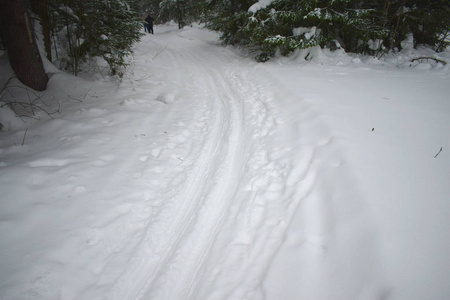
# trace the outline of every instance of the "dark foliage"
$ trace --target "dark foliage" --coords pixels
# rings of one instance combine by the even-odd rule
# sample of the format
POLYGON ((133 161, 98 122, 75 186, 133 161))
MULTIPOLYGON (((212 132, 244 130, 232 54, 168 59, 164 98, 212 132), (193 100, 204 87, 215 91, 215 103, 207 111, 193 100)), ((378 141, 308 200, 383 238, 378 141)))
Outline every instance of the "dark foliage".
POLYGON ((321 0, 280 0, 272 2, 269 6, 252 12, 248 9, 255 1, 212 0, 208 5, 209 12, 204 19, 209 27, 222 33, 221 39, 227 44, 234 44, 245 45, 257 53, 256 58, 260 61, 265 61, 278 52, 283 55, 287 55, 296 49, 302 49, 318 45, 333 49, 342 48, 349 52, 376 54, 394 49, 401 49, 401 43, 409 34, 413 35, 416 46, 423 44, 432 46, 439 51, 445 48, 448 44, 445 39, 449 32, 450 16, 450 5, 448 0, 417 0, 413 1, 399 0, 333 0, 329 1, 321 0))
POLYGON ((108 63, 110 75, 121 75, 121 68, 126 66, 125 57, 132 53, 132 45, 141 38, 142 21, 137 10, 136 4, 131 1, 115 0, 50 0, 49 4, 52 28, 53 41, 55 45, 56 53, 67 69, 71 69, 76 76, 79 71, 81 64, 94 57, 101 57, 108 63))

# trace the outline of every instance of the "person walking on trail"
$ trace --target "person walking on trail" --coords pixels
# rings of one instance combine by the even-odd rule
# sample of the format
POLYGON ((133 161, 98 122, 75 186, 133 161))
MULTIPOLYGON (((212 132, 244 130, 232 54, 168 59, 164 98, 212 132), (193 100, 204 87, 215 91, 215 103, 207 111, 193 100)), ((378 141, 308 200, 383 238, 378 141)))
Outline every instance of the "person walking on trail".
POLYGON ((147 18, 146 16, 144 26, 145 32, 147 32, 153 34, 154 34, 153 29, 153 23, 154 19, 149 15, 147 15, 147 18))

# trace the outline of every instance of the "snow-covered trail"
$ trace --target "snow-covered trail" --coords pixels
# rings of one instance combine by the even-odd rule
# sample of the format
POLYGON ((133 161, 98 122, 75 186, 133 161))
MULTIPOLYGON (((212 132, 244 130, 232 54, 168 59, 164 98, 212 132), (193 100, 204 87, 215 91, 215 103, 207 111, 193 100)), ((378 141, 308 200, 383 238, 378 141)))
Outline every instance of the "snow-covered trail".
POLYGON ((283 294, 282 288, 287 285, 285 298, 292 297, 292 288, 300 275, 312 277, 303 288, 305 298, 318 296, 313 292, 321 286, 320 280, 333 281, 343 289, 342 295, 360 298, 382 293, 380 269, 375 235, 364 202, 359 202, 357 188, 353 187, 352 174, 343 164, 343 156, 334 142, 330 131, 318 119, 314 111, 299 97, 297 89, 272 76, 267 69, 249 59, 244 59, 236 54, 235 50, 217 46, 217 34, 193 28, 145 38, 155 54, 142 57, 136 52, 135 72, 158 68, 158 77, 175 80, 177 94, 170 105, 189 102, 194 109, 189 130, 195 137, 184 169, 174 176, 183 176, 177 195, 165 201, 172 204, 164 212, 165 219, 147 228, 143 243, 133 255, 137 262, 129 266, 119 278, 112 295, 133 299, 275 299, 283 294), (318 269, 327 247, 338 247, 329 259, 331 267, 318 269), (349 276, 334 280, 330 274, 343 266, 350 269, 349 276), (303 264, 304 270, 286 270, 286 263, 293 265, 303 264), (332 195, 343 183, 348 187, 343 195, 332 195), (345 176, 336 185, 333 179, 337 176, 345 176), (281 247, 284 261, 278 263, 281 247), (164 234, 153 241, 155 235, 164 234), (336 239, 343 234, 345 239, 336 239), (350 193, 353 197, 346 200, 350 193))
MULTIPOLYGON (((298 161, 291 159, 299 153, 287 142, 276 143, 275 138, 284 136, 278 127, 284 122, 271 107, 271 94, 252 59, 243 61, 233 50, 218 46, 216 34, 195 28, 178 31, 174 26, 161 26, 159 34, 146 36, 136 49, 132 73, 119 88, 109 83, 94 83, 73 78, 61 72, 53 71, 46 100, 50 103, 62 102, 62 114, 57 119, 38 122, 33 126, 19 125, 1 145, 2 224, 1 296, 7 299, 216 299, 243 298, 254 299, 262 297, 261 282, 283 240, 283 235, 301 198, 308 193, 315 177, 307 172, 309 167, 308 158, 298 161), (303 188, 299 191, 298 184, 303 181, 303 188)), ((288 129, 289 139, 297 139, 288 129)))
MULTIPOLYGON (((192 47, 177 35, 172 34, 157 36, 151 46, 155 49, 163 47, 163 51, 157 59, 167 59, 168 72, 177 72, 178 95, 174 96, 172 105, 176 105, 179 100, 183 101, 194 108, 194 115, 190 115, 192 126, 190 132, 195 134, 195 141, 189 156, 180 158, 187 166, 177 176, 183 176, 177 195, 166 201, 173 206, 164 211, 165 218, 146 230, 143 243, 133 256, 140 261, 137 265, 131 265, 119 279, 118 290, 113 290, 113 294, 125 299, 176 299, 188 294, 192 286, 196 284, 196 275, 214 239, 227 215, 228 208, 232 202, 242 176, 242 167, 246 162, 245 139, 242 129, 243 121, 243 101, 230 88, 220 69, 210 70, 211 64, 206 65, 198 55, 211 55, 203 49, 199 49, 203 44, 192 47), (155 242, 151 238, 155 233, 160 235, 155 242)), ((135 65, 145 68, 152 68, 151 64, 146 64, 138 60, 135 65)))
MULTIPOLYGON (((24 135, 24 130, 16 130, 9 139, 16 145, 2 144, 2 168, 10 174, 0 177, 5 206, 1 216, 5 221, 0 228, 3 239, 2 297, 10 299, 277 299, 285 286, 293 287, 297 277, 310 276, 308 289, 315 291, 324 275, 316 270, 321 256, 329 243, 329 235, 340 222, 332 204, 326 202, 330 194, 322 195, 321 188, 329 194, 336 187, 323 181, 323 169, 335 170, 341 166, 340 156, 326 127, 322 126, 311 109, 301 101, 296 91, 269 73, 267 68, 239 55, 235 51, 218 45, 217 34, 197 28, 178 30, 173 26, 160 26, 156 35, 147 35, 137 47, 131 73, 118 88, 108 83, 95 85, 57 72, 51 77, 49 101, 70 98, 61 105, 63 113, 58 119, 42 121, 28 130, 26 144, 17 147, 24 135), (296 267, 300 262, 305 270, 290 270, 283 258, 296 267), (14 180, 24 178, 20 191, 14 180)), ((360 236, 370 233, 370 227, 349 228, 351 242, 340 243, 340 253, 358 254, 356 273, 366 281, 343 294, 360 297, 360 286, 377 286, 377 270, 363 261, 376 258, 370 245, 358 241, 360 236)), ((365 218, 364 210, 358 210, 359 216, 365 218)), ((337 264, 345 259, 337 254, 337 264)))
MULTIPOLYGON (((184 169, 175 176, 184 176, 177 194, 165 203, 171 205, 163 213, 165 217, 147 228, 139 247, 132 255, 135 260, 118 279, 111 296, 127 299, 156 299, 255 298, 260 291, 260 283, 273 257, 283 240, 283 233, 300 198, 297 184, 305 175, 307 165, 295 166, 291 154, 295 149, 281 145, 271 150, 277 119, 268 105, 270 99, 259 78, 251 78, 255 70, 240 67, 239 57, 232 51, 219 47, 211 47, 210 43, 216 43, 216 35, 211 33, 211 39, 206 41, 195 37, 196 32, 204 39, 206 33, 188 29, 177 34, 169 33, 147 38, 153 50, 164 49, 152 59, 136 57, 136 71, 148 69, 154 64, 167 66, 167 72, 177 74, 177 94, 169 105, 175 105, 180 101, 189 102, 195 109, 190 132, 195 134, 190 156, 183 157, 184 169), (154 240, 155 233, 161 235, 154 240)), ((311 183, 306 183, 303 193, 307 193, 311 183)))
POLYGON ((219 45, 217 34, 195 26, 179 30, 172 24, 155 27, 156 35, 147 35, 136 46, 134 60, 120 87, 108 81, 78 79, 57 70, 51 71, 48 91, 41 98, 54 107, 61 105, 61 115, 26 124, 10 116, 1 120, 6 129, 0 132, 0 254, 0 299, 142 299, 274 299, 420 299, 428 295, 444 300, 448 294, 448 252, 447 233, 449 160, 446 154, 450 139, 448 115, 448 68, 423 64, 417 69, 384 66, 382 60, 366 64, 345 54, 317 49, 312 62, 292 63, 293 57, 260 64, 230 48, 219 45), (437 160, 433 157, 441 146, 445 149, 437 160))

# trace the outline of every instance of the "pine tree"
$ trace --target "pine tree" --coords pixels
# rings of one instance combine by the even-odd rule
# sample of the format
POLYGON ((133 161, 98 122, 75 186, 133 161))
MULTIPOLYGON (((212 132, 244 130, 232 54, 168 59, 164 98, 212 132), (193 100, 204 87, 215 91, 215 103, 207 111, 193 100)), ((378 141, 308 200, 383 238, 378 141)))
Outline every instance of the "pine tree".
POLYGON ((416 0, 406 4, 408 9, 405 13, 405 21, 414 38, 414 45, 417 46, 421 44, 430 45, 436 47, 441 44, 441 36, 450 30, 450 2, 447 0, 416 0))
POLYGON ((249 21, 248 9, 256 1, 252 0, 213 0, 205 2, 204 6, 206 11, 201 20, 206 23, 207 27, 213 30, 221 32, 221 39, 224 43, 233 45, 240 44, 246 45, 246 39, 248 34, 243 29, 249 21))
POLYGON ((372 50, 366 45, 370 40, 379 39, 385 36, 387 31, 377 24, 372 16, 373 10, 361 6, 360 1, 346 0, 321 1, 315 0, 305 0, 301 1, 289 0, 280 0, 254 13, 246 11, 234 16, 227 15, 209 20, 210 28, 223 31, 222 39, 226 43, 237 43, 246 45, 258 52, 257 58, 260 62, 267 60, 277 52, 286 55, 296 49, 301 49, 319 45, 323 47, 337 48, 342 46, 345 50, 362 52, 372 50), (227 26, 234 23, 233 27, 227 26))
POLYGON ((221 38, 224 43, 245 45, 259 54, 255 57, 260 61, 265 61, 277 53, 287 55, 296 49, 306 48, 318 45, 332 49, 341 48, 348 52, 376 54, 381 51, 386 51, 396 48, 401 50, 401 43, 409 34, 413 34, 415 45, 426 44, 442 49, 449 44, 442 39, 449 33, 450 13, 448 0, 302 0, 276 0, 266 7, 253 12, 248 11, 250 3, 243 1, 244 6, 236 5, 233 0, 212 0, 209 14, 205 19, 209 28, 222 32, 221 38))
POLYGON ((54 36, 59 48, 63 49, 65 59, 60 60, 66 63, 66 67, 72 70, 76 76, 79 72, 81 64, 94 57, 101 57, 109 64, 109 73, 112 75, 121 75, 120 69, 126 66, 125 57, 132 53, 132 44, 139 41, 141 36, 142 22, 137 10, 135 2, 120 0, 50 0, 49 5, 51 9, 52 21, 54 36))
POLYGON ((196 0, 160 0, 158 6, 159 10, 157 15, 160 23, 162 23, 174 20, 178 23, 180 29, 187 25, 199 20, 201 14, 202 8, 201 10, 202 1, 196 0))

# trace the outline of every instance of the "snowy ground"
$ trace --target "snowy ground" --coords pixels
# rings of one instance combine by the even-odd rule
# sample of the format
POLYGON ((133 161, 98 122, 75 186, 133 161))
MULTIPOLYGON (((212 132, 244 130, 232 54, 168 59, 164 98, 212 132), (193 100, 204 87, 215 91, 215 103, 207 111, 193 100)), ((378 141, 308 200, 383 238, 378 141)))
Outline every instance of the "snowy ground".
MULTIPOLYGON (((330 299, 450 299, 450 79, 449 67, 426 60, 410 63, 410 59, 426 52, 409 51, 379 60, 314 50, 312 61, 305 62, 303 52, 260 65, 234 49, 218 45, 216 34, 196 27, 177 30, 175 25, 156 26, 154 35, 148 35, 136 46, 134 61, 120 87, 101 78, 79 79, 53 69, 47 91, 41 97, 53 109, 59 108, 62 113, 36 121, 15 119, 5 108, 0 109, 0 121, 4 126, 0 136, 0 299, 330 299)), ((11 73, 4 56, 1 56, 2 80, 11 73)), ((17 99, 28 99, 24 91, 16 88, 13 93, 17 99)), ((439 57, 450 61, 450 55, 446 52, 439 57)))

